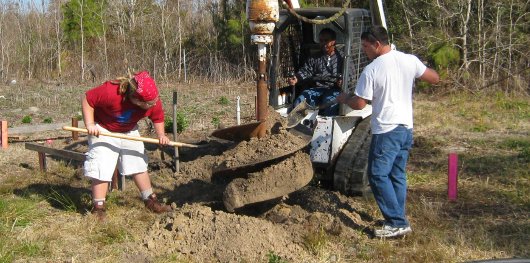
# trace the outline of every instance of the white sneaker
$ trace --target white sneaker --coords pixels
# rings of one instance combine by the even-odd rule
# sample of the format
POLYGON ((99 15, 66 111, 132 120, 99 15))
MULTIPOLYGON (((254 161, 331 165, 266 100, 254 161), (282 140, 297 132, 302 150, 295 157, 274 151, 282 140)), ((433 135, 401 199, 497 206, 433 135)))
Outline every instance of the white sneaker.
POLYGON ((404 227, 393 227, 388 225, 384 225, 382 229, 376 229, 375 231, 375 235, 376 237, 385 238, 402 236, 412 232, 412 230, 410 226, 404 227))

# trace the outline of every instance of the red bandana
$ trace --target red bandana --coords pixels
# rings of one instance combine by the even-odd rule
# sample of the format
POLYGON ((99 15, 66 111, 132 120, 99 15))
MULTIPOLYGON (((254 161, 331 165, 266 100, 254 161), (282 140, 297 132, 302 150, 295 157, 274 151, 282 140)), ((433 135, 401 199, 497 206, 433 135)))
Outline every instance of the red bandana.
POLYGON ((148 71, 144 71, 137 73, 134 77, 134 78, 137 83, 137 89, 136 91, 137 95, 141 100, 146 101, 150 101, 155 99, 158 95, 158 91, 154 81, 149 75, 148 71))

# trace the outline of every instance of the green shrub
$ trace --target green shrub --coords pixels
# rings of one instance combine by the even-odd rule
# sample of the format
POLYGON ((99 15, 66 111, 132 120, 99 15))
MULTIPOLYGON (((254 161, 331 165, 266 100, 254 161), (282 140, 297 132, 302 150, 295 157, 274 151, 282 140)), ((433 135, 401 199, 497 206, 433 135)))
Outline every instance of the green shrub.
POLYGON ((48 117, 44 119, 43 122, 44 123, 52 123, 53 121, 54 120, 50 117, 48 117))
POLYGON ((280 256, 275 254, 274 251, 269 251, 268 255, 267 253, 268 263, 287 263, 287 261, 283 260, 280 256))
POLYGON ((227 99, 225 96, 221 96, 223 97, 220 97, 219 102, 220 105, 228 105, 229 103, 228 97, 227 99))
POLYGON ((30 123, 32 122, 32 117, 28 115, 24 116, 22 119, 22 123, 27 123, 25 124, 30 123))
POLYGON ((433 46, 429 51, 432 58, 434 62, 436 68, 440 69, 441 68, 447 68, 458 65, 460 58, 460 54, 459 50, 449 43, 445 43, 433 46))
POLYGON ((221 122, 219 117, 218 116, 214 116, 213 118, 212 116, 212 120, 211 122, 215 127, 219 127, 219 126, 221 122))
MULTIPOLYGON (((186 114, 182 112, 177 112, 176 121, 177 119, 177 133, 181 133, 186 130, 189 126, 189 120, 186 114)), ((173 122, 172 117, 166 116, 164 123, 165 129, 166 132, 171 133, 173 132, 173 122)))

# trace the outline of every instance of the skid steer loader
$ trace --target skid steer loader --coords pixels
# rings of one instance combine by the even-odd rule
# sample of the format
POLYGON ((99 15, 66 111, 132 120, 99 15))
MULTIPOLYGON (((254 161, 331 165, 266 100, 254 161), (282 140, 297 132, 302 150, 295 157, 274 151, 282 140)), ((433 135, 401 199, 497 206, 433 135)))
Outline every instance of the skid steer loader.
POLYGON ((309 57, 320 51, 319 36, 320 31, 327 27, 336 33, 336 48, 344 58, 342 75, 328 77, 336 81, 338 77, 342 79, 341 91, 353 94, 357 80, 364 68, 369 62, 361 49, 361 34, 373 24, 385 26, 381 0, 370 1, 370 11, 365 9, 347 8, 300 8, 292 4, 298 1, 283 1, 289 4, 289 8, 280 11, 277 0, 247 0, 247 14, 251 28, 251 42, 257 44, 258 68, 257 69, 256 121, 214 131, 211 136, 232 141, 267 138, 267 134, 273 131, 267 118, 268 111, 271 106, 283 116, 288 118, 287 131, 308 142, 282 156, 269 156, 236 167, 224 167, 222 165, 213 169, 213 176, 232 176, 242 174, 242 178, 235 179, 227 185, 223 195, 223 201, 229 212, 250 204, 279 198, 305 186, 313 178, 347 195, 371 195, 366 172, 371 135, 370 134, 371 105, 367 105, 363 110, 353 110, 342 104, 336 116, 319 116, 319 109, 306 109, 292 124, 292 112, 298 113, 297 108, 293 110, 293 101, 305 88, 304 81, 292 87, 285 87, 285 78, 298 70, 309 57), (290 162, 299 151, 310 145, 310 161, 305 158, 304 163, 296 163, 286 167, 294 167, 288 171, 277 172, 274 165, 279 162, 290 162), (295 168, 309 167, 305 162, 306 159, 314 169, 297 170, 295 168), (260 169, 270 169, 272 172, 259 174, 260 169), (293 180, 289 185, 284 180, 293 180))
MULTIPOLYGON (((314 20, 322 20, 327 19, 342 11, 342 15, 326 24, 316 24, 301 20, 286 10, 281 10, 280 15, 273 34, 273 40, 268 67, 269 105, 273 106, 282 116, 288 116, 288 112, 292 110, 293 102, 303 89, 308 88, 304 82, 291 87, 287 86, 285 79, 298 70, 307 58, 320 51, 318 35, 321 30, 325 28, 332 29, 337 34, 336 49, 344 56, 344 62, 342 76, 334 76, 342 79, 342 91, 353 94, 356 82, 363 69, 369 62, 361 49, 361 33, 373 24, 382 24, 381 18, 382 12, 363 9, 348 8, 344 10, 340 8, 299 8, 293 10, 300 16, 314 20)), ((371 104, 361 110, 353 110, 345 105, 340 105, 339 115, 335 116, 319 116, 319 109, 306 110, 300 124, 306 126, 313 132, 310 147, 310 156, 315 172, 316 178, 326 185, 347 195, 365 195, 370 193, 366 172, 369 146, 371 138, 370 131, 371 104)), ((382 10, 375 3, 370 10, 382 10)))

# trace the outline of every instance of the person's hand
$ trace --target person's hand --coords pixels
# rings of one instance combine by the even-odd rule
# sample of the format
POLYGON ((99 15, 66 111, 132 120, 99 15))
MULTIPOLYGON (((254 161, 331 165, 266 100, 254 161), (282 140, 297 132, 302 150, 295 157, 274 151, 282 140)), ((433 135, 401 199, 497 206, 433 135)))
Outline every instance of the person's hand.
POLYGON ((287 80, 288 84, 291 86, 297 85, 296 84, 298 80, 296 76, 291 76, 293 77, 288 77, 287 80))
POLYGON ((338 102, 342 104, 347 104, 348 99, 349 101, 350 96, 346 93, 340 93, 337 97, 337 102, 338 102))
POLYGON ((161 145, 168 145, 170 141, 170 139, 165 135, 161 135, 159 136, 158 137, 160 146, 161 145))
POLYGON ((87 129, 89 135, 92 135, 97 137, 98 135, 99 137, 100 132, 98 128, 94 123, 91 123, 86 126, 86 130, 87 129))

